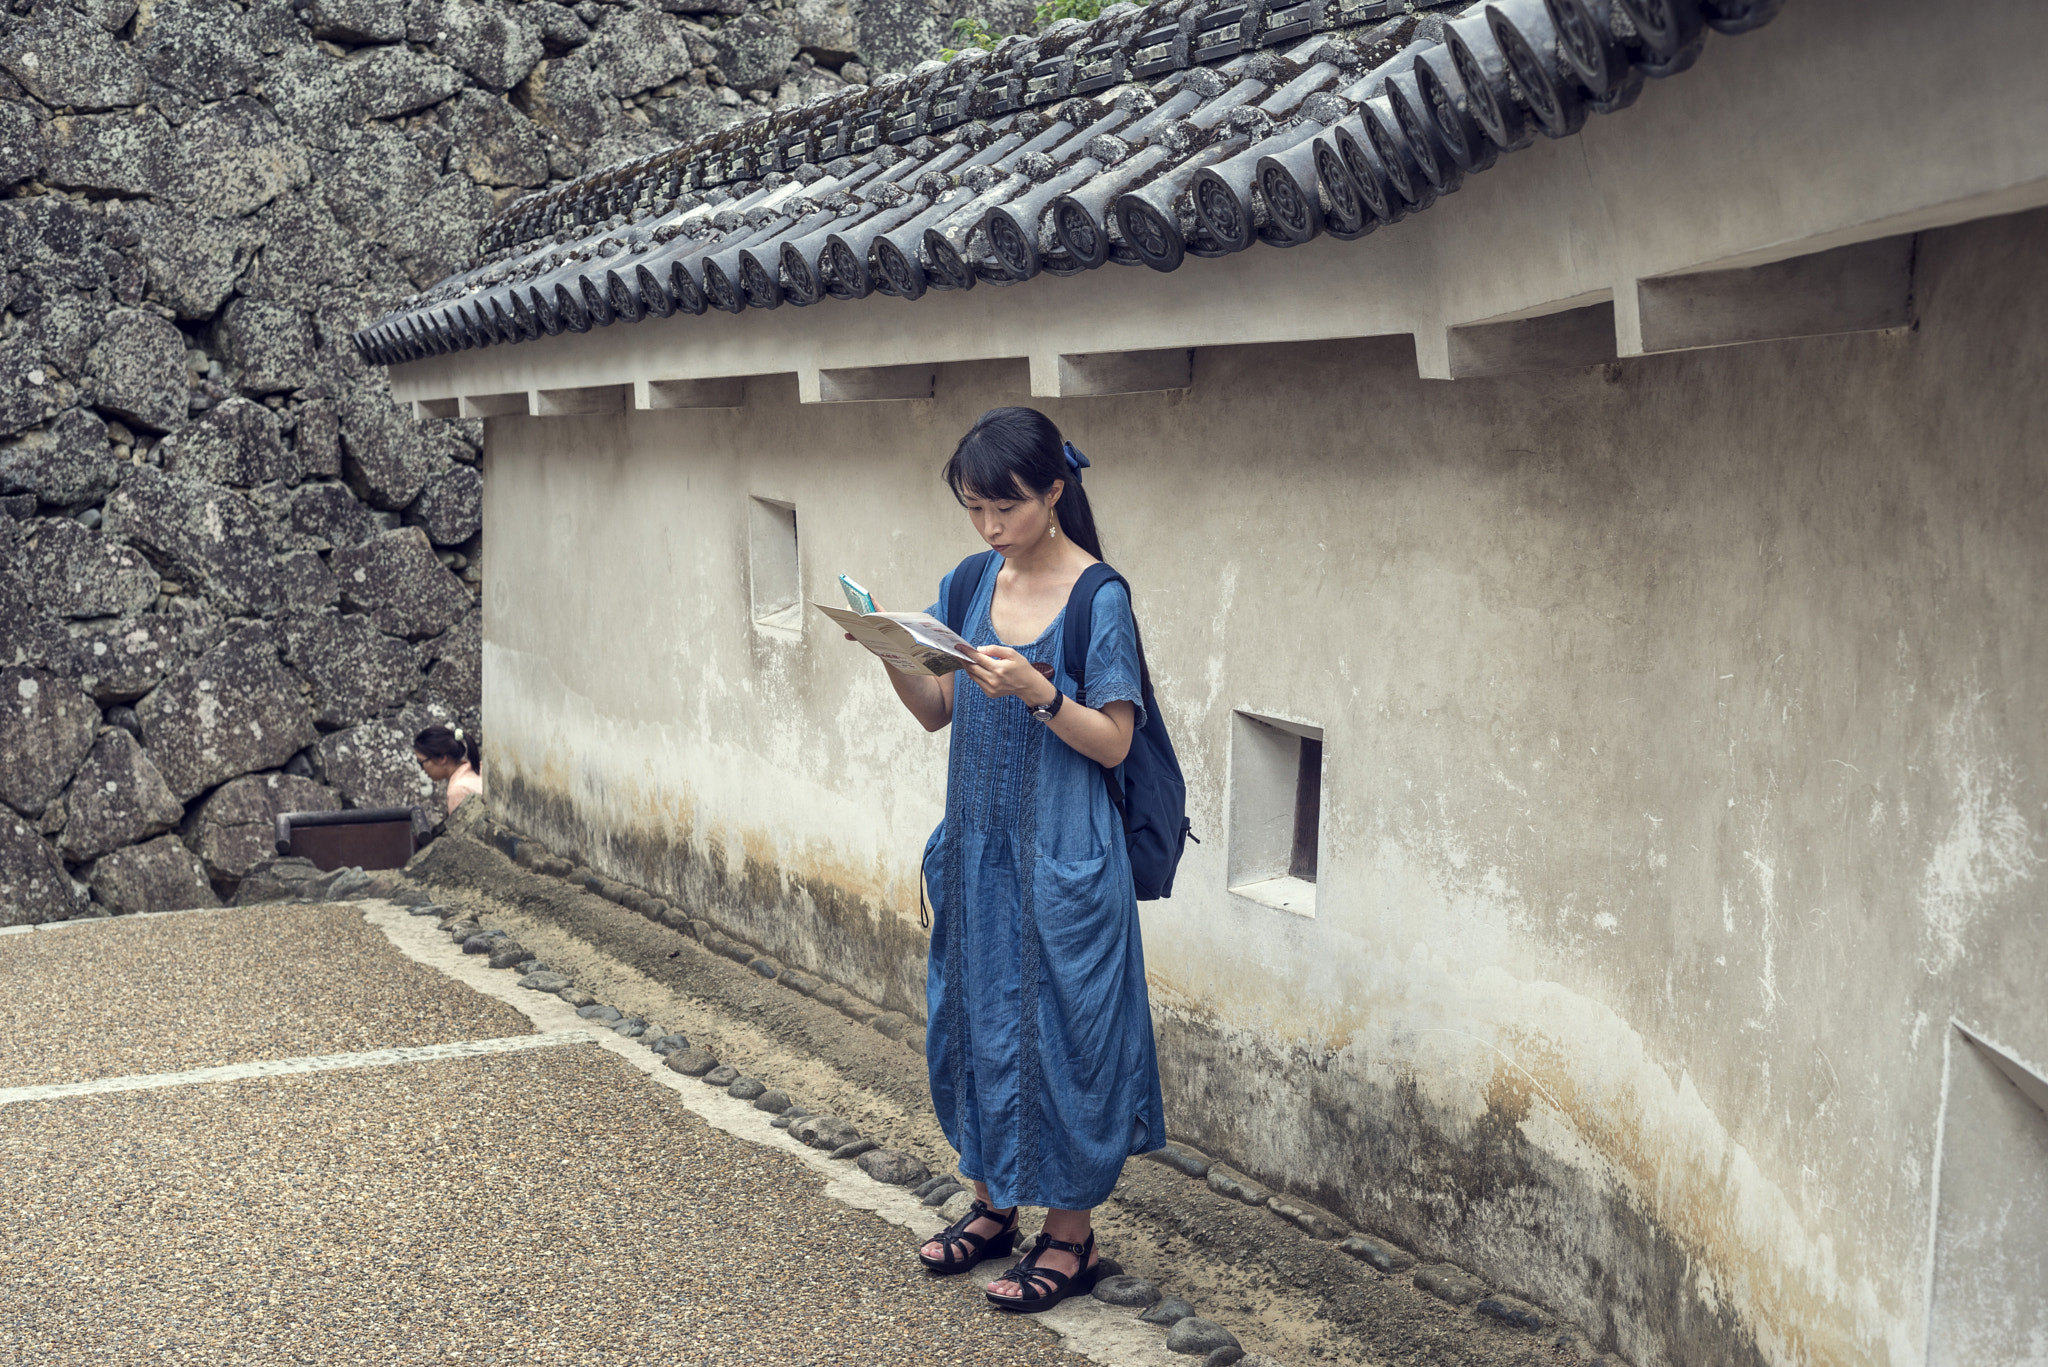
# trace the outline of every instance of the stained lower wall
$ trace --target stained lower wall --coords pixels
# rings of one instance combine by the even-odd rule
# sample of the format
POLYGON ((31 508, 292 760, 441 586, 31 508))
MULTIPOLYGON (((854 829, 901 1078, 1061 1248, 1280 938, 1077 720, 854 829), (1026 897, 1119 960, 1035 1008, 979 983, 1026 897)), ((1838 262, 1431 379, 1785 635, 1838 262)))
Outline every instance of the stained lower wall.
MULTIPOLYGON (((1912 330, 1654 357, 1586 371, 1451 383, 1418 381, 1407 338, 1199 352, 1188 392, 1040 402, 1096 463, 1087 476, 1111 558, 1130 576, 1199 833, 1172 899, 1142 909, 1173 1132, 1383 1233, 1574 1317, 1639 1364, 1910 1362, 1923 1356, 1945 1036, 1953 1019, 2048 1060, 2042 892, 2048 741, 2048 216, 2032 214, 1923 235, 1912 330), (1312 918, 1251 902, 1226 888, 1233 709, 1319 725, 1326 741, 1319 879, 1312 918)), ((756 625, 750 609, 750 498, 795 505, 805 597, 836 602, 833 576, 851 572, 891 608, 929 604, 941 572, 978 545, 936 474, 957 435, 987 406, 1028 400, 1023 362, 944 366, 932 401, 800 406, 793 377, 750 381, 744 410, 490 421, 486 512, 501 547, 488 568, 484 666, 489 785, 511 820, 892 1008, 922 1008, 917 857, 942 808, 944 738, 926 736, 895 703, 878 664, 811 617, 797 631, 756 625)))

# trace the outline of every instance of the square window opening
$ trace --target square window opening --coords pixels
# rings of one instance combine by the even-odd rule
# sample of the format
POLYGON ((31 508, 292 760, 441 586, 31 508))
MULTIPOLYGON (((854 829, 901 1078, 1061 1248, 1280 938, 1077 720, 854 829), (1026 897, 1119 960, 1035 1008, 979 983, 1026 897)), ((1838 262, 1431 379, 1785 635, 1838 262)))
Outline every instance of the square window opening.
POLYGON ((1322 802, 1323 738, 1321 728, 1291 720, 1238 711, 1232 717, 1229 842, 1226 863, 1230 891, 1265 906, 1311 917, 1315 914, 1322 802))
POLYGON ((780 632, 801 633, 801 583, 796 509, 793 504, 756 496, 749 500, 749 577, 752 617, 757 626, 780 632))

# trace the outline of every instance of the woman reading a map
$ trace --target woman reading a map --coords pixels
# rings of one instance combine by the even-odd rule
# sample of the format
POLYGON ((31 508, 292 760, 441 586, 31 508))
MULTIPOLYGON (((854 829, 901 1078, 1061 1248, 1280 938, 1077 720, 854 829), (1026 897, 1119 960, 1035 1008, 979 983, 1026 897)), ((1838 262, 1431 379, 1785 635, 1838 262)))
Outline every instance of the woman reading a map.
POLYGON ((1090 1214, 1112 1191, 1126 1157, 1162 1147, 1166 1136, 1134 891, 1121 818, 1109 798, 1102 768, 1121 764, 1143 719, 1139 646, 1129 598, 1121 583, 1106 584, 1095 598, 1086 662, 1062 660, 1062 622, 1070 591, 1101 549, 1080 473, 1087 463, 1046 416, 1029 408, 999 408, 984 415, 960 441, 943 475, 994 555, 966 563, 942 581, 938 603, 948 603, 954 574, 978 575, 960 633, 975 649, 972 663, 938 677, 887 668, 895 692, 926 730, 952 729, 945 818, 927 849, 923 870, 935 913, 928 972, 928 1061, 933 1102, 977 1199, 968 1213, 921 1248, 920 1260, 936 1273, 958 1273, 1015 1250, 1019 1205, 1047 1208, 1043 1232, 1022 1258, 985 1288, 990 1303, 1007 1310, 1040 1311, 1092 1288, 1105 1267, 1094 1247, 1090 1214), (1079 667, 1085 666, 1087 706, 1072 694, 1079 667))

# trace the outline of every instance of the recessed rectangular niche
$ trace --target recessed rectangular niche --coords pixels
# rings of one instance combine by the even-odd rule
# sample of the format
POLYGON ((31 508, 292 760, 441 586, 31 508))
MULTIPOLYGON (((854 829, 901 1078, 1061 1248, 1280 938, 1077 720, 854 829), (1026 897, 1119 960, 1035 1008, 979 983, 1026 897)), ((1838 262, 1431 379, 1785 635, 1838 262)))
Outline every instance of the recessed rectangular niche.
POLYGON ((1321 728, 1290 720, 1239 711, 1232 713, 1230 777, 1230 820, 1227 868, 1230 891, 1259 904, 1305 916, 1315 915, 1322 801, 1323 735, 1321 728))
POLYGON ((1980 1367, 1984 1364, 2038 1362, 2048 1334, 2048 1222, 2048 1078, 2011 1051, 1954 1022, 1946 1046, 1942 1113, 1937 1130, 1931 1297, 1928 1313, 1927 1367, 1980 1367))
POLYGON ((749 578, 753 621, 757 626, 774 632, 801 633, 800 576, 796 511, 793 504, 754 496, 749 501, 749 578))

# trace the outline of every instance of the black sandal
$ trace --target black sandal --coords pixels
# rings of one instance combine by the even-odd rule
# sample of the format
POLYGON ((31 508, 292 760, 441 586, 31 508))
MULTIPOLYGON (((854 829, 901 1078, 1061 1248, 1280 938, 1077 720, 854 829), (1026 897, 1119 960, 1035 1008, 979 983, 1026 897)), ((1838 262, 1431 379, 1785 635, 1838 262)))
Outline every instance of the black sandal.
POLYGON ((984 1259, 1005 1256, 1013 1251, 1018 1230, 1018 1209, 1012 1206, 1005 1217, 978 1199, 972 1203, 969 1212, 926 1242, 938 1242, 946 1249, 943 1257, 935 1259, 919 1251, 919 1260, 933 1272, 948 1275, 966 1271, 984 1259), (1006 1227, 994 1236, 984 1236, 969 1232, 969 1226, 984 1218, 1005 1221, 1006 1227), (956 1255, 956 1248, 965 1248, 965 1253, 956 1255))
POLYGON ((985 1298, 997 1309, 1019 1313, 1035 1313, 1050 1309, 1070 1296, 1089 1292, 1116 1265, 1104 1259, 1090 1266, 1089 1257, 1094 1249, 1094 1237, 1092 1231, 1085 1243, 1078 1244, 1055 1239, 1041 1232, 1031 1251, 996 1281, 1011 1280, 1019 1286, 1023 1295, 1008 1297, 984 1290, 985 1298), (1053 1269, 1036 1266, 1036 1259, 1049 1248, 1076 1254, 1082 1269, 1071 1276, 1053 1269))

